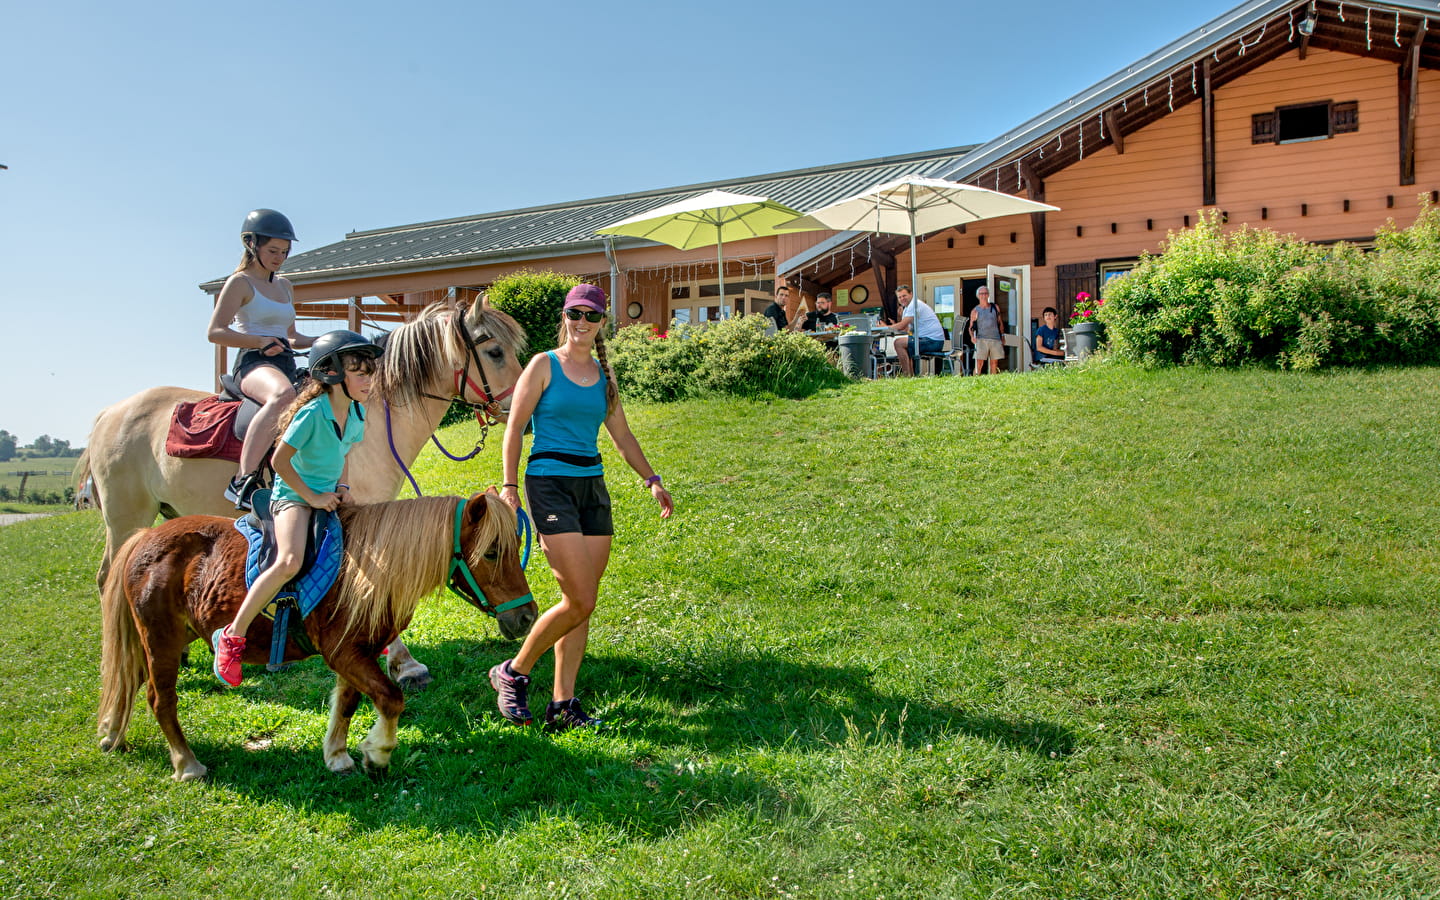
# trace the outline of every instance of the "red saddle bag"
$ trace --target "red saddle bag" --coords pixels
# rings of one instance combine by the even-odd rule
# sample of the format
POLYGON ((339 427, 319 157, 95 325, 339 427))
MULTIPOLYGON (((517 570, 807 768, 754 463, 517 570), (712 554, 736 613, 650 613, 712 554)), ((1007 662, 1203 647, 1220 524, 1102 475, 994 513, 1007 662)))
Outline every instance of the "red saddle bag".
POLYGON ((178 403, 174 409, 166 441, 166 454, 181 458, 214 458, 239 462, 243 443, 234 434, 235 420, 241 406, 240 402, 212 396, 198 401, 178 403))

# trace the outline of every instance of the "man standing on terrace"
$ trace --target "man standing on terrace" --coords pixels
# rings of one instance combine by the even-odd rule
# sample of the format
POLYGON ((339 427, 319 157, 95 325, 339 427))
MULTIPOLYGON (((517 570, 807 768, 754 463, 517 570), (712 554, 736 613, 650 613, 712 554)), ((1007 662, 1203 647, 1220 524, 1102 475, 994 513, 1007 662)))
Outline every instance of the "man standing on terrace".
POLYGON ((981 285, 975 293, 979 304, 970 312, 969 325, 971 337, 975 347, 974 358, 974 375, 982 374, 984 360, 989 360, 990 374, 998 374, 1000 361, 1004 356, 1003 334, 1005 326, 999 308, 990 302, 990 292, 987 286, 981 285))

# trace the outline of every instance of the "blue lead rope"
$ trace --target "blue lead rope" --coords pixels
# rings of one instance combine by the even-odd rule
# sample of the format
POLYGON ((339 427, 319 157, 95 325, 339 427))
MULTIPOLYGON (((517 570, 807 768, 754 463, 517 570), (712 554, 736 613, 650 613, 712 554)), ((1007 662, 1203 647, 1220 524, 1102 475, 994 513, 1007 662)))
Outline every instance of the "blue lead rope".
POLYGON ((522 507, 517 510, 517 536, 523 534, 524 540, 524 547, 522 555, 522 571, 527 568, 531 552, 532 529, 530 519, 522 507))

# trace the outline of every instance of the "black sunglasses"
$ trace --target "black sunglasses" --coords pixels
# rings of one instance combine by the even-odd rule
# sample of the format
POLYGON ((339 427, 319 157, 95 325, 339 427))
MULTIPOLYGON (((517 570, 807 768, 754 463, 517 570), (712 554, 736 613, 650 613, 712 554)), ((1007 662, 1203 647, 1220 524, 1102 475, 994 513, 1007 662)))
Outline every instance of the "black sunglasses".
POLYGON ((578 321, 583 316, 586 321, 593 323, 601 322, 605 318, 606 314, 602 312, 592 311, 584 311, 578 308, 572 308, 564 310, 566 317, 573 321, 578 321))

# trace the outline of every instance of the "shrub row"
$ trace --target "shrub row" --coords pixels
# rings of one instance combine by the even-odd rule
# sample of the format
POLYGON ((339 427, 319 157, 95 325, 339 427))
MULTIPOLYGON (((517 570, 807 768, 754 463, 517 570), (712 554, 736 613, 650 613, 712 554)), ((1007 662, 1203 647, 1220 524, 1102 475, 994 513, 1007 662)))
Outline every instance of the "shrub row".
POLYGON ((1206 211, 1195 228, 1171 234, 1159 256, 1144 255, 1134 271, 1106 285, 1106 302, 1096 317, 1104 324, 1110 348, 1118 357, 1147 364, 1202 364, 1224 366, 1257 363, 1300 369, 1393 362, 1440 362, 1440 215, 1440 211, 1424 202, 1415 224, 1407 229, 1383 228, 1377 233, 1375 250, 1367 254, 1348 244, 1321 246, 1268 230, 1245 227, 1226 232, 1218 211, 1206 211))
POLYGON ((608 353, 623 395, 654 402, 669 402, 694 397, 722 395, 756 398, 772 397, 793 398, 809 396, 824 388, 841 386, 849 381, 832 363, 825 349, 816 340, 801 333, 781 332, 766 335, 767 318, 755 315, 712 322, 703 327, 674 323, 667 333, 660 333, 652 326, 632 326, 620 329, 611 340, 608 353))

